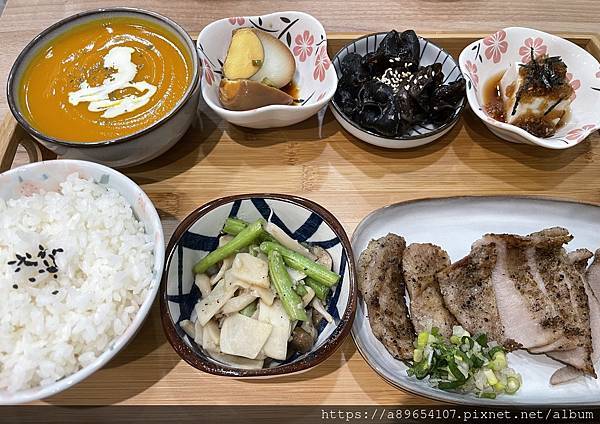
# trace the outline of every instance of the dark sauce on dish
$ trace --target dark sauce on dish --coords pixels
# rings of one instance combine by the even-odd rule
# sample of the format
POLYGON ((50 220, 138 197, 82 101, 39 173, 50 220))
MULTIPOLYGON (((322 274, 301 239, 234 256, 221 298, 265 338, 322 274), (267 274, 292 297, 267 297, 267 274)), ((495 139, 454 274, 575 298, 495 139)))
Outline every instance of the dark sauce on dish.
POLYGON ((485 82, 482 93, 483 94, 484 110, 490 117, 501 122, 506 122, 506 118, 504 112, 504 105, 500 93, 500 82, 505 72, 505 70, 495 75, 485 82))
POLYGON ((293 105, 295 105, 299 104, 300 94, 300 89, 298 85, 293 81, 292 81, 280 89, 289 95, 294 99, 293 105))
MULTIPOLYGON (((567 112, 557 111, 552 111, 543 119, 539 119, 539 115, 529 114, 525 114, 512 124, 517 126, 536 136, 545 138, 551 136, 568 121, 570 114, 570 108, 567 112), (550 121, 557 118, 561 119, 555 127, 550 121)), ((500 82, 506 71, 502 71, 495 75, 485 82, 482 93, 485 113, 492 118, 501 122, 506 122, 504 106, 500 91, 500 82)), ((515 89, 514 84, 509 86, 507 91, 515 89)), ((507 92, 510 97, 515 93, 507 92)))

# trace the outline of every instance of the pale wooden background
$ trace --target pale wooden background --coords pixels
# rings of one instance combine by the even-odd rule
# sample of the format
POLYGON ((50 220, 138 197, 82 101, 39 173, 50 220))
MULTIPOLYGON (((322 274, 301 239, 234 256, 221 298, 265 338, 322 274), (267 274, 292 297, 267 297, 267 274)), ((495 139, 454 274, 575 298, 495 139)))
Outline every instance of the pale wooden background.
MULTIPOLYGON (((188 134, 177 146, 161 158, 127 172, 151 197, 166 220, 167 236, 175 224, 196 207, 216 197, 243 192, 267 191, 298 194, 321 203, 339 218, 350 235, 364 215, 387 204, 412 198, 469 194, 529 194, 554 196, 600 202, 600 150, 597 136, 567 151, 553 151, 506 143, 492 136, 471 112, 466 112, 457 126, 437 143, 411 151, 388 151, 365 145, 342 131, 329 112, 320 134, 316 117, 290 128, 275 130, 245 130, 227 125, 203 108, 201 130, 188 134)), ((522 25, 557 32, 599 32, 600 0, 572 0, 564 3, 551 0, 437 0, 381 1, 345 0, 276 1, 108 0, 103 1, 9 0, 0 22, 0 86, 4 86, 9 68, 18 52, 34 35, 53 22, 81 10, 110 5, 138 6, 162 12, 180 23, 195 36, 207 23, 223 17, 301 8, 321 20, 328 32, 369 32, 413 28, 421 33, 486 32, 507 26, 522 25)), ((430 402, 391 387, 375 374, 359 355, 350 337, 327 362, 303 375, 270 380, 237 381, 205 375, 184 364, 165 341, 156 306, 136 339, 106 367, 76 387, 47 400, 49 404, 181 403, 198 404, 413 404, 430 402)), ((0 115, 7 111, 4 90, 0 90, 0 115)), ((18 156, 17 164, 24 163, 24 156, 18 156)))

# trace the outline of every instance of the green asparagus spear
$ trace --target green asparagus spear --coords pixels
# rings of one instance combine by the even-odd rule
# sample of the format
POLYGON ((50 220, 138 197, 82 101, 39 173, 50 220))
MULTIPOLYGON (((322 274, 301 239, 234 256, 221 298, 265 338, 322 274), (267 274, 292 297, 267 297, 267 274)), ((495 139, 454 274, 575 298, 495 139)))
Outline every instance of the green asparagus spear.
POLYGON ((231 218, 231 217, 226 219, 223 229, 223 232, 234 236, 238 234, 245 228, 248 226, 248 223, 240 219, 236 218, 231 218))
POLYGON ((325 301, 330 289, 326 286, 316 281, 309 277, 308 277, 304 280, 306 285, 310 287, 314 290, 315 294, 320 300, 325 301))
POLYGON ((299 282, 294 289, 294 290, 300 297, 304 297, 308 292, 303 284, 299 282))
POLYGON ((340 276, 325 267, 298 253, 290 250, 277 243, 269 242, 263 242, 260 246, 261 250, 269 255, 271 251, 278 251, 283 257, 285 262, 289 267, 303 272, 316 281, 328 287, 334 286, 339 281, 340 276))
POLYGON ((231 240, 231 241, 211 252, 197 263, 194 267, 193 270, 195 274, 205 273, 208 268, 229 256, 233 255, 241 249, 253 243, 259 236, 262 230, 262 225, 261 221, 257 221, 248 226, 231 240))
MULTIPOLYGON (((250 224, 247 222, 238 218, 227 218, 224 225, 223 230, 224 233, 235 236, 241 232, 245 228, 250 224)), ((258 238, 262 241, 275 241, 275 239, 267 232, 263 230, 258 238)), ((259 221, 264 222, 263 219, 259 221)))
POLYGON ((291 320, 304 321, 308 319, 301 297, 293 290, 293 283, 285 267, 284 262, 280 253, 274 250, 268 253, 269 267, 269 274, 271 281, 275 288, 285 310, 291 320))
POLYGON ((257 308, 257 302, 255 301, 249 304, 244 308, 240 311, 240 314, 250 317, 254 314, 257 308))

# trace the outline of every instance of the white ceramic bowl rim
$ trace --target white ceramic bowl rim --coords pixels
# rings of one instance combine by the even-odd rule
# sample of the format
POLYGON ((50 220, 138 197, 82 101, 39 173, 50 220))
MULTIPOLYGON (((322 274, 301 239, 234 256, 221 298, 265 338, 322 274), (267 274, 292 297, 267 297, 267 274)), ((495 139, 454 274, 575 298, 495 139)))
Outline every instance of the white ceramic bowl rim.
MULTIPOLYGON (((534 144, 542 146, 551 149, 563 149, 564 147, 546 139, 534 136, 525 130, 521 128, 511 124, 495 120, 489 116, 482 110, 482 106, 472 90, 467 90, 467 98, 471 108, 475 114, 487 124, 492 126, 518 135, 534 144)), ((586 55, 594 61, 598 62, 591 54, 582 48, 570 41, 555 35, 531 28, 521 27, 507 27, 500 30, 505 32, 514 31, 522 31, 530 33, 533 35, 541 35, 552 41, 568 44, 574 49, 578 49, 582 53, 586 55)), ((473 42, 464 48, 459 57, 459 64, 464 76, 470 80, 470 76, 463 67, 465 53, 471 51, 473 47, 482 42, 486 38, 484 37, 473 42)), ((594 128, 589 131, 591 133, 600 129, 600 122, 597 122, 594 128)))
MULTIPOLYGON (((235 111, 224 108, 214 102, 206 96, 202 96, 211 108, 222 112, 240 117, 249 117, 253 116, 258 112, 293 111, 303 107, 306 105, 269 105, 245 111, 235 111)), ((281 11, 260 16, 263 18, 275 17, 281 15, 288 15, 292 14, 298 16, 311 20, 320 27, 324 34, 326 33, 321 23, 313 16, 304 12, 292 11, 281 11)), ((329 87, 326 94, 322 99, 310 104, 310 107, 318 107, 319 110, 326 105, 334 95, 336 87, 329 87)), ((197 48, 200 54, 205 56, 200 46, 200 40, 202 40, 203 35, 214 27, 229 19, 225 18, 213 22, 202 29, 197 40, 197 48)), ((206 69, 203 65, 202 70, 202 78, 204 81, 206 69)), ((244 17, 250 19, 258 18, 259 16, 244 17)), ((325 50, 328 58, 331 60, 326 50, 325 50)), ((325 38, 325 43, 327 42, 327 38, 325 38)))
POLYGON ((88 149, 130 141, 150 132, 169 121, 190 100, 200 83, 198 57, 192 40, 188 33, 176 22, 158 13, 138 8, 124 7, 113 7, 90 10, 72 15, 53 24, 34 37, 20 52, 11 68, 7 81, 6 94, 10 110, 22 127, 39 139, 58 145, 88 149), (62 27, 71 23, 97 14, 99 19, 105 14, 112 13, 137 15, 143 17, 156 19, 177 36, 181 37, 184 43, 188 47, 193 71, 190 83, 182 97, 170 111, 160 119, 149 126, 143 128, 135 133, 112 139, 85 143, 62 140, 46 135, 34 127, 23 115, 12 87, 18 69, 22 66, 27 54, 49 40, 53 39, 53 33, 62 27))
MULTIPOLYGON (((368 129, 362 127, 343 113, 337 104, 334 97, 331 101, 331 104, 339 116, 359 131, 366 133, 370 135, 381 139, 402 141, 411 140, 417 140, 433 136, 454 125, 459 118, 466 104, 464 96, 456 111, 454 117, 442 125, 421 134, 410 136, 409 135, 393 137, 387 137, 368 129)), ((384 35, 389 34, 386 32, 378 32, 365 35, 356 39, 342 47, 335 55, 332 60, 333 64, 340 54, 350 46, 359 41, 374 35, 384 35)), ((425 41, 438 49, 445 54, 454 62, 457 67, 459 66, 454 57, 443 48, 426 38, 417 35, 420 40, 425 41)))
MULTIPOLYGON (((141 305, 134 319, 124 333, 113 341, 108 349, 95 359, 92 363, 76 372, 48 385, 8 394, 0 390, 0 405, 7 405, 24 403, 42 399, 59 393, 79 383, 104 366, 123 348, 127 345, 136 334, 145 320, 157 294, 160 284, 165 255, 164 236, 159 216, 152 202, 140 187, 128 177, 113 169, 100 164, 85 161, 64 159, 60 160, 45 161, 28 164, 5 172, 0 175, 4 176, 22 173, 48 163, 57 162, 68 165, 96 168, 102 172, 115 177, 134 188, 144 203, 150 206, 148 209, 152 225, 158 230, 159 236, 154 249, 155 268, 159 264, 159 270, 154 277, 146 298, 141 305)), ((145 230, 148 230, 148 223, 145 230)))

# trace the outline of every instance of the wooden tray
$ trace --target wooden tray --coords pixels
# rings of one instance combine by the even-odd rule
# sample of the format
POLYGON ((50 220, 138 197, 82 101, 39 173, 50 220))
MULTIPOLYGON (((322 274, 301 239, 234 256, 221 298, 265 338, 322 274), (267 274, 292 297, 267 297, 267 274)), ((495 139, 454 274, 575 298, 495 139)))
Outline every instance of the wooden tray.
MULTIPOLYGON (((200 105, 198 122, 175 147, 158 159, 124 171, 146 191, 159 210, 168 240, 176 224, 194 209, 212 199, 233 194, 267 191, 294 194, 316 201, 336 215, 350 236, 360 220, 371 211, 388 204, 415 198, 475 194, 545 195, 600 203, 600 137, 596 133, 572 149, 557 151, 506 142, 493 136, 475 115, 467 110, 452 131, 432 144, 412 150, 384 150, 364 143, 344 132, 329 111, 320 127, 316 117, 288 128, 268 130, 251 130, 233 126, 219 120, 204 104, 200 105)), ((158 305, 154 305, 147 321, 133 342, 103 369, 75 387, 47 400, 50 404, 166 404, 170 403, 207 404, 428 404, 434 402, 393 388, 368 367, 349 337, 341 349, 320 366, 304 374, 271 380, 233 380, 200 373, 183 362, 166 341, 160 323, 158 305)), ((31 161, 52 158, 52 154, 30 139, 9 114, 0 126, 0 171, 31 161)), ((484 34, 422 34, 457 57, 464 47, 484 34)), ((586 49, 600 59, 600 41, 596 34, 559 34, 586 49)), ((330 56, 359 34, 337 34, 329 36, 330 56)))

